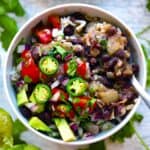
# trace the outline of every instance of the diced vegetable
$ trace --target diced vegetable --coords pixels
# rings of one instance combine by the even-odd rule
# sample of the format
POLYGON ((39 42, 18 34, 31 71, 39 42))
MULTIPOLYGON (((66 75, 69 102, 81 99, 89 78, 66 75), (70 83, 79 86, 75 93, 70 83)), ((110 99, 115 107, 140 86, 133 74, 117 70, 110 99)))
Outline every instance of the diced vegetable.
POLYGON ((68 51, 66 51, 63 47, 56 45, 55 47, 54 45, 56 55, 57 53, 61 55, 61 56, 63 60, 68 53, 68 51))
POLYGON ((29 121, 30 126, 37 130, 45 132, 51 132, 51 129, 42 121, 37 117, 32 117, 29 121))
POLYGON ((79 64, 78 63, 77 71, 77 75, 81 76, 81 77, 85 78, 87 72, 86 68, 86 64, 87 63, 83 62, 79 64))
MULTIPOLYGON (((63 101, 68 100, 68 96, 69 97, 67 93, 61 89, 59 88, 55 88, 53 89, 52 90, 52 94, 53 96, 57 94, 57 100, 55 101, 59 100, 63 101)), ((53 99, 54 99, 54 97, 50 98, 53 99)), ((55 99, 56 99, 56 98, 55 97, 55 99)))
POLYGON ((29 100, 28 99, 25 88, 21 89, 17 94, 17 102, 18 106, 24 105, 26 102, 27 104, 29 100))
POLYGON ((65 119, 55 118, 54 121, 57 127, 62 138, 65 142, 74 141, 76 140, 76 138, 74 134, 69 125, 65 119))
POLYGON ((79 96, 83 95, 86 90, 87 90, 88 86, 87 82, 81 78, 77 77, 79 78, 74 78, 68 81, 67 86, 67 92, 72 96, 79 96))
POLYGON ((118 100, 119 99, 119 95, 117 91, 113 89, 107 89, 106 91, 100 92, 99 91, 99 95, 101 99, 104 103, 109 104, 112 102, 114 102, 118 100))
POLYGON ((64 64, 64 69, 66 73, 70 76, 75 76, 77 68, 77 64, 76 60, 73 59, 68 62, 69 63, 64 64))
POLYGON ((22 59, 23 57, 23 62, 21 71, 21 75, 23 78, 27 77, 31 79, 33 83, 34 82, 35 83, 39 81, 40 71, 38 67, 35 63, 31 55, 31 52, 28 50, 24 50, 22 54, 21 55, 22 59))
POLYGON ((48 19, 48 23, 50 23, 54 29, 55 28, 60 29, 61 27, 60 17, 55 15, 51 15, 53 16, 49 16, 48 19))
POLYGON ((37 29, 35 34, 36 34, 37 37, 41 43, 46 44, 50 42, 51 42, 52 38, 52 33, 51 29, 47 28, 42 28, 44 29, 37 29))
POLYGON ((37 84, 31 95, 29 99, 30 99, 31 102, 40 103, 44 103, 50 99, 51 95, 51 91, 49 87, 47 85, 43 84, 37 84))
POLYGON ((53 57, 51 56, 45 56, 41 58, 39 63, 39 67, 42 72, 47 75, 52 75, 56 73, 58 71, 59 67, 58 61, 53 57))

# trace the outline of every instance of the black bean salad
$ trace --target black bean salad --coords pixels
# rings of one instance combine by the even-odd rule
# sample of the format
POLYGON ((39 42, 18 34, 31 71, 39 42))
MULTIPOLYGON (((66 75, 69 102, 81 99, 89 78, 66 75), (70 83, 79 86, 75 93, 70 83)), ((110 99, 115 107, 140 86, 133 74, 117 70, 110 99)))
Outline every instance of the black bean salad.
POLYGON ((11 78, 16 94, 17 103, 20 111, 24 117, 28 119, 31 127, 51 137, 61 139, 68 142, 83 139, 88 139, 106 130, 108 130, 119 124, 133 107, 138 96, 130 81, 132 75, 138 73, 138 65, 133 63, 129 63, 130 55, 130 49, 127 38, 118 27, 103 21, 99 18, 87 16, 78 12, 65 16, 50 15, 45 23, 41 22, 33 28, 29 37, 23 40, 21 44, 19 44, 14 53, 14 69, 11 78))

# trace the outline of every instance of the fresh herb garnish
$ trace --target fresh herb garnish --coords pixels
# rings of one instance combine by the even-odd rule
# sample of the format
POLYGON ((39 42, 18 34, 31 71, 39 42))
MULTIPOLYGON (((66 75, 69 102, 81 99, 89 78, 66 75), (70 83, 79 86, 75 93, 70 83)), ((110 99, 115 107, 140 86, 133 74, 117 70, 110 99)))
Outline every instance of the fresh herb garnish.
POLYGON ((149 12, 150 10, 150 0, 147 0, 147 2, 146 6, 149 12))
POLYGON ((19 2, 19 0, 1 0, 0 3, 0 28, 3 30, 0 30, 0 39, 2 43, 3 49, 4 47, 6 51, 12 39, 18 30, 17 24, 14 18, 11 17, 7 14, 9 13, 13 13, 17 15, 18 16, 22 16, 26 13, 25 12, 23 8, 19 2))

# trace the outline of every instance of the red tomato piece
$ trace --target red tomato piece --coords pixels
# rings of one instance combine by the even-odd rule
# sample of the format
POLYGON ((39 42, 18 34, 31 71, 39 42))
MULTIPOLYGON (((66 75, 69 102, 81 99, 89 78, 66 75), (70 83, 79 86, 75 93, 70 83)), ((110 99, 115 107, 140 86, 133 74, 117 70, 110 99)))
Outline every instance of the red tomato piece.
POLYGON ((68 68, 68 64, 66 62, 64 65, 64 73, 67 73, 68 68))
POLYGON ((66 92, 61 89, 57 88, 53 88, 55 89, 52 89, 52 93, 53 95, 58 92, 60 92, 60 98, 58 99, 63 100, 68 100, 69 96, 66 92))
POLYGON ((78 64, 77 70, 77 74, 82 77, 84 78, 86 75, 86 63, 84 62, 80 64, 78 64))
POLYGON ((87 108, 88 104, 88 102, 90 99, 90 98, 86 96, 82 96, 77 98, 79 99, 77 102, 73 103, 74 108, 76 109, 80 108, 84 109, 87 108))
POLYGON ((42 28, 44 29, 37 29, 36 33, 35 33, 41 43, 46 44, 52 41, 52 33, 51 29, 47 28, 42 28))
POLYGON ((39 81, 39 77, 40 71, 36 64, 35 63, 32 57, 31 58, 31 54, 29 50, 24 50, 22 54, 21 55, 21 56, 24 60, 22 66, 21 73, 21 75, 24 79, 25 76, 29 76, 27 77, 31 78, 32 82, 36 83, 37 82, 39 81))
POLYGON ((48 21, 52 26, 54 28, 60 29, 61 27, 60 19, 59 16, 53 15, 54 16, 49 16, 48 19, 48 21))

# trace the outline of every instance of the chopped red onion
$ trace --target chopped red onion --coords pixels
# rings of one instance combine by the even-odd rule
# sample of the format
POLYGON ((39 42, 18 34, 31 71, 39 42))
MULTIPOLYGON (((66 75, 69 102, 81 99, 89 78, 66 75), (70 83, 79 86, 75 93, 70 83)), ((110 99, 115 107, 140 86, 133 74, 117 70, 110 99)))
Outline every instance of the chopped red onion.
POLYGON ((17 53, 22 53, 25 49, 25 45, 19 45, 17 49, 17 53))
POLYGON ((73 54, 71 54, 73 53, 69 54, 65 57, 65 61, 69 61, 71 58, 72 60, 73 54))
POLYGON ((74 132, 75 133, 79 132, 78 131, 78 124, 73 122, 70 124, 70 127, 74 132))
POLYGON ((67 79, 69 78, 65 79, 62 81, 62 85, 66 86, 68 82, 69 79, 67 79))
POLYGON ((55 102, 59 100, 60 96, 60 92, 59 91, 55 93, 50 100, 52 101, 56 101, 55 102))
POLYGON ((36 104, 34 103, 28 103, 24 105, 33 112, 36 112, 37 108, 38 108, 36 104))
POLYGON ((59 86, 60 82, 58 80, 54 81, 51 85, 51 89, 53 89, 59 86))

